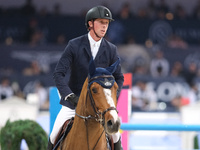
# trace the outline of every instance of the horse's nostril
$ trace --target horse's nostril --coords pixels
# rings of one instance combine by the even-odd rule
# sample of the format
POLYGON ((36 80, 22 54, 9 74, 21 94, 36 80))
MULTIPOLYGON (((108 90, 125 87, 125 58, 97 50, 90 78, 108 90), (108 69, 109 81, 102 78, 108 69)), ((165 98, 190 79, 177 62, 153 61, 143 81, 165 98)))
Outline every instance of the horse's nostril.
POLYGON ((111 134, 115 133, 119 130, 120 126, 120 120, 116 120, 116 121, 113 119, 111 119, 107 121, 106 125, 106 129, 109 134, 111 134))
POLYGON ((113 121, 111 120, 110 119, 107 123, 107 126, 112 126, 113 125, 113 121))

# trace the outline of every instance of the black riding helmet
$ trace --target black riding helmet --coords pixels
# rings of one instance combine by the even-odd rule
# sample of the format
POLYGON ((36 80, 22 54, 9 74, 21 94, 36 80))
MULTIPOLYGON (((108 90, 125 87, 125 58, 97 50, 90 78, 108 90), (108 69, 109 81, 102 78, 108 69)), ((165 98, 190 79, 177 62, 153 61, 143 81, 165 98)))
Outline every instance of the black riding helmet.
POLYGON ((103 6, 96 6, 98 7, 94 7, 89 10, 86 15, 85 22, 86 28, 87 28, 89 27, 88 22, 88 21, 99 18, 105 19, 109 19, 110 21, 114 21, 113 17, 112 19, 112 14, 109 9, 103 6))

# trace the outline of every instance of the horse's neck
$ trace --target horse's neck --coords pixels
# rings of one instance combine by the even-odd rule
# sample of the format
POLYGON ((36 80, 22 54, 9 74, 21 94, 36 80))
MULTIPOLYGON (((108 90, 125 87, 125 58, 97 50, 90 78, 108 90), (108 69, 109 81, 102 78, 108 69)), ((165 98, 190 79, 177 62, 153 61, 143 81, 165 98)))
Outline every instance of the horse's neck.
POLYGON ((73 132, 76 138, 76 140, 80 140, 87 145, 88 142, 89 144, 90 149, 95 147, 96 144, 101 145, 101 149, 102 147, 106 147, 105 142, 106 141, 105 136, 105 132, 103 126, 95 120, 93 119, 84 120, 80 118, 77 116, 75 116, 73 128, 73 132))
MULTIPOLYGON (((98 140, 98 139, 104 131, 104 127, 98 122, 93 118, 86 119, 86 120, 76 115, 74 121, 74 125, 72 126, 76 129, 73 130, 78 133, 76 134, 80 134, 80 132, 84 132, 83 133, 84 138, 88 137, 90 141, 91 140, 98 140)), ((94 117, 95 115, 94 111, 90 103, 89 99, 86 100, 86 98, 90 98, 85 95, 81 98, 85 98, 83 99, 78 99, 80 100, 78 104, 76 109, 76 113, 81 116, 86 117, 90 116, 90 115, 94 117)))
MULTIPOLYGON (((104 129, 102 125, 93 118, 86 119, 86 120, 82 118, 78 117, 80 116, 75 116, 74 123, 78 125, 81 123, 85 125, 85 128, 89 128, 91 132, 95 134, 95 132, 100 131, 98 130, 103 131, 103 129, 104 129)), ((76 113, 79 114, 81 116, 86 117, 90 116, 94 117, 95 115, 93 108, 91 108, 91 106, 90 101, 85 98, 83 101, 82 99, 78 105, 77 104, 76 113)))
POLYGON ((73 126, 75 127, 75 125, 77 129, 76 129, 79 134, 80 132, 80 131, 85 133, 91 136, 94 136, 92 135, 96 136, 102 132, 104 131, 104 129, 102 125, 96 121, 97 120, 91 119, 85 120, 80 118, 76 116, 75 115, 74 124, 73 126), (82 128, 79 128, 80 127, 82 128))
MULTIPOLYGON (((99 149, 103 150, 108 148, 107 147, 104 129, 102 125, 98 123, 95 119, 88 119, 84 120, 84 119, 76 115, 75 114, 74 122, 71 130, 67 136, 67 138, 66 138, 63 146, 64 148, 64 150, 73 149, 80 149, 87 150, 88 148, 88 144, 90 149, 96 147, 95 149, 99 149)), ((76 113, 81 116, 86 117, 90 115, 94 116, 95 114, 93 109, 90 103, 89 99, 87 100, 85 99, 90 98, 87 95, 87 80, 86 80, 83 86, 83 87, 79 100, 76 110, 76 113)))

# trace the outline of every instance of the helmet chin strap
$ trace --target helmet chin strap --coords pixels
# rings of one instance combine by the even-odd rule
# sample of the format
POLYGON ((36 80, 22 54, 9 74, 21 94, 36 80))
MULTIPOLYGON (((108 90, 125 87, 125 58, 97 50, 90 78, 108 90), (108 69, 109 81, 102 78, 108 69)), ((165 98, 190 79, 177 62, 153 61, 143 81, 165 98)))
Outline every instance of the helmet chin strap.
POLYGON ((93 27, 94 31, 94 32, 97 38, 101 39, 100 35, 99 37, 95 30, 93 27))
POLYGON ((93 27, 92 28, 94 32, 94 34, 95 34, 97 38, 101 39, 101 38, 96 32, 94 26, 94 21, 92 21, 93 27))

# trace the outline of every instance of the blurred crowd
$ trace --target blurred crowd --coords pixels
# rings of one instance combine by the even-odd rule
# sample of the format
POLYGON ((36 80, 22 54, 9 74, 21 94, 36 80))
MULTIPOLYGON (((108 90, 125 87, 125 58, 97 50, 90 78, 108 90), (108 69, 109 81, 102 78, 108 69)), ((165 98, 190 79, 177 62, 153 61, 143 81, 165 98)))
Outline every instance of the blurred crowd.
MULTIPOLYGON (((124 71, 124 73, 131 72, 134 78, 139 76, 140 78, 133 83, 132 92, 132 111, 152 111, 163 110, 167 107, 173 108, 172 111, 178 111, 183 105, 194 104, 200 101, 200 82, 196 82, 200 77, 200 69, 198 64, 194 61, 188 62, 187 66, 180 61, 176 61, 171 65, 169 61, 165 56, 164 52, 159 46, 152 54, 150 61, 147 67, 141 59, 128 71, 124 71), (186 93, 187 97, 185 97, 185 91, 175 91, 174 97, 170 99, 168 103, 163 102, 159 102, 158 93, 157 89, 153 89, 156 87, 151 85, 153 80, 164 80, 168 78, 175 79, 175 82, 179 81, 176 79, 181 79, 182 84, 187 83, 184 85, 187 90, 186 93), (147 76, 150 80, 145 80, 147 76), (159 108, 163 106, 165 108, 159 108)), ((49 86, 44 84, 43 82, 39 80, 38 76, 51 76, 50 80, 52 80, 52 75, 53 69, 50 74, 50 72, 44 72, 41 67, 37 61, 31 62, 29 67, 22 69, 21 75, 25 78, 34 77, 29 79, 35 79, 35 81, 31 83, 27 83, 26 88, 25 86, 22 90, 19 82, 14 81, 7 76, 2 76, 0 84, 0 102, 12 96, 17 96, 26 99, 30 93, 36 94, 38 99, 40 109, 48 109, 49 103, 48 97, 49 93, 49 86)), ((1 71, 1 76, 3 73, 1 71)), ((175 85, 177 83, 172 83, 175 85)), ((123 64, 122 67, 123 70, 123 64)))
POLYGON ((43 81, 37 81, 31 86, 32 90, 27 93, 21 89, 18 82, 14 81, 13 81, 8 77, 1 77, 0 82, 0 102, 9 99, 13 97, 13 96, 18 97, 25 101, 26 99, 27 103, 29 100, 29 103, 38 105, 38 108, 41 110, 48 110, 49 108, 49 98, 48 87, 45 86, 42 82, 43 81))
POLYGON ((46 6, 42 7, 39 11, 33 3, 33 0, 26 0, 25 4, 20 7, 14 7, 4 8, 0 8, 0 16, 6 16, 10 17, 19 16, 32 16, 37 15, 45 17, 46 16, 56 16, 63 15, 60 11, 60 7, 61 7, 59 3, 57 3, 54 5, 53 12, 48 12, 47 8, 45 7, 46 6))
MULTIPOLYGON (((168 6, 165 0, 160 0, 158 4, 153 0, 149 0, 146 5, 139 8, 136 12, 131 8, 131 4, 128 2, 124 2, 118 12, 113 13, 113 17, 115 20, 138 19, 148 19, 153 20, 157 19, 164 20, 162 19, 171 20, 175 20, 200 19, 200 0, 196 4, 191 13, 188 13, 181 4, 182 3, 177 3, 173 8, 168 6)), ((45 30, 41 28, 38 22, 38 17, 43 18, 53 17, 66 16, 71 16, 68 14, 63 14, 61 10, 62 6, 58 3, 53 6, 52 11, 49 11, 47 7, 44 6, 39 9, 33 4, 33 0, 26 0, 26 2, 23 6, 19 7, 2 8, 0 7, 0 16, 11 17, 20 16, 27 17, 31 18, 27 27, 26 35, 24 37, 23 42, 27 42, 33 45, 47 43, 49 42, 45 36, 45 30)), ((53 42, 59 44, 67 43, 66 42, 68 40, 65 33, 60 33, 53 42)), ((174 45, 173 41, 179 42, 180 44, 184 46, 184 43, 180 37, 175 37, 177 36, 173 35, 169 39, 169 44, 174 45)), ((135 43, 134 36, 127 37, 128 39, 122 43, 135 43)), ((78 16, 84 18, 87 11, 83 9, 78 16)), ((5 43, 12 43, 12 38, 7 38, 5 43)), ((107 6, 112 10, 112 6, 107 6)), ((111 41, 116 44, 118 42, 111 41)), ((118 31, 123 30, 118 28, 118 31)))
MULTIPOLYGON (((186 65, 179 61, 175 61, 171 67, 169 60, 165 57, 163 49, 157 49, 154 53, 150 61, 149 68, 145 68, 142 63, 137 64, 139 65, 134 66, 132 74, 133 74, 133 78, 137 77, 148 76, 148 78, 152 78, 156 80, 164 79, 168 78, 175 79, 180 78, 182 83, 187 83, 183 86, 187 89, 185 94, 185 91, 178 91, 181 89, 176 89, 173 91, 167 91, 167 84, 166 86, 165 93, 170 92, 174 93, 174 97, 168 100, 170 101, 164 103, 160 101, 164 106, 158 106, 159 102, 158 94, 159 92, 155 90, 155 86, 151 85, 152 83, 148 81, 145 77, 135 81, 132 88, 132 111, 147 111, 154 110, 165 109, 170 106, 175 111, 179 110, 182 106, 187 105, 192 105, 200 102, 200 94, 199 83, 196 79, 200 77, 200 71, 199 64, 194 60, 190 62, 186 65), (163 107, 165 108, 158 108, 163 107)), ((179 82, 176 80, 175 84, 171 81, 169 87, 173 84, 174 86, 179 82)))
MULTIPOLYGON (((170 63, 162 49, 158 49, 152 53, 151 60, 148 67, 142 66, 142 63, 138 63, 130 70, 133 75, 148 75, 154 78, 171 77, 180 77, 184 79, 190 88, 188 95, 190 104, 194 103, 199 100, 199 91, 195 79, 200 77, 200 68, 195 62, 191 62, 186 69, 181 62, 177 61, 170 67, 170 63)), ((185 10, 181 4, 176 4, 173 9, 167 5, 165 0, 160 0, 158 4, 155 3, 154 0, 148 0, 147 5, 140 9, 136 12, 133 11, 130 4, 126 2, 122 5, 120 10, 114 15, 115 20, 120 19, 120 20, 133 19, 164 19, 171 20, 175 19, 179 20, 194 19, 200 19, 200 0, 198 2, 193 10, 190 14, 187 14, 185 10)), ((31 18, 24 37, 24 42, 33 45, 41 44, 47 42, 45 36, 45 31, 41 29, 38 23, 37 17, 33 16, 46 17, 57 17, 67 15, 61 13, 61 5, 58 3, 55 4, 52 12, 49 12, 45 6, 38 10, 33 4, 32 0, 27 0, 25 4, 19 8, 0 8, 0 17, 4 17, 25 16, 31 18)), ((143 111, 154 110, 158 107, 156 93, 148 86, 148 82, 143 80, 139 80, 133 85, 132 92, 132 106, 133 110, 143 111)), ((24 98, 28 97, 26 92, 25 94, 20 87, 17 82, 12 81, 6 76, 2 76, 0 84, 0 102, 14 95, 24 98)), ((44 85, 41 81, 34 82, 33 88, 31 92, 36 94, 38 98, 39 104, 40 109, 48 109, 48 87, 44 85)), ((50 71, 46 72, 42 68, 37 61, 33 60, 28 67, 23 69, 22 74, 24 76, 29 76, 42 75, 50 73, 50 71)), ((179 37, 175 35, 171 35, 166 42, 169 47, 174 48, 179 48, 184 49, 188 48, 188 44, 183 40, 179 37)), ((171 99, 171 104, 178 109, 183 105, 183 98, 179 95, 171 99)), ((67 40, 64 33, 59 35, 56 39, 56 44, 66 44, 67 40)), ((129 44, 137 44, 132 36, 124 43, 129 44)), ((12 42, 13 39, 7 38, 5 42, 8 43, 12 42)), ((80 16, 85 17, 85 11, 83 10, 80 16)), ((0 68, 1 72, 5 71, 0 68)))
POLYGON ((193 10, 194 11, 190 14, 187 13, 181 3, 178 3, 172 8, 167 5, 166 0, 160 0, 159 3, 155 3, 155 1, 153 0, 149 0, 146 6, 145 6, 141 8, 135 13, 131 10, 131 6, 130 3, 127 2, 123 4, 118 14, 117 13, 117 18, 124 19, 132 18, 151 19, 166 19, 170 20, 177 19, 191 19, 191 18, 195 19, 199 19, 200 17, 200 1, 198 1, 198 2, 193 10))
MULTIPOLYGON (((184 8, 181 4, 182 3, 176 3, 174 7, 173 8, 169 7, 165 0, 159 0, 157 4, 155 0, 148 0, 145 6, 143 6, 137 10, 137 12, 133 11, 131 7, 131 3, 127 2, 124 2, 121 6, 120 10, 118 12, 114 13, 113 12, 114 18, 123 19, 133 18, 152 19, 156 19, 156 18, 160 19, 164 19, 166 18, 171 20, 174 19, 187 19, 192 18, 199 19, 200 17, 200 1, 197 2, 197 3, 190 14, 188 14, 184 8)), ((43 6, 43 7, 39 9, 33 4, 33 0, 26 0, 26 3, 20 7, 0 8, 0 16, 21 16, 19 15, 26 16, 31 16, 38 15, 44 17, 51 16, 55 16, 68 15, 62 13, 61 8, 62 7, 59 3, 59 2, 54 4, 52 11, 49 11, 47 7, 43 6)), ((84 17, 87 11, 83 9, 79 15, 84 17)), ((101 4, 109 7, 112 11, 112 6, 107 6, 107 4, 101 4)))

